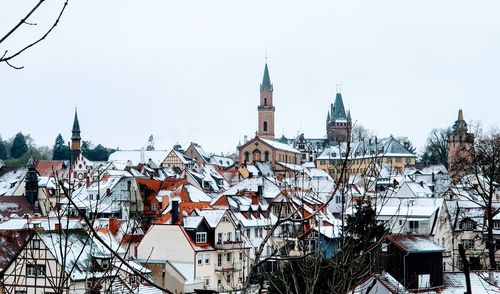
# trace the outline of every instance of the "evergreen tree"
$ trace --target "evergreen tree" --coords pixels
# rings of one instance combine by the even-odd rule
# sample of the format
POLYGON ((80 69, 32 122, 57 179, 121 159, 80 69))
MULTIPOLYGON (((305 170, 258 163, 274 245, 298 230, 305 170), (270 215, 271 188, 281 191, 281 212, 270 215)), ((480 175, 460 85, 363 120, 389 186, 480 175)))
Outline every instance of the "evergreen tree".
POLYGON ((25 137, 20 131, 19 133, 17 133, 13 141, 12 146, 10 152, 11 157, 15 159, 19 158, 25 153, 28 151, 28 148, 25 137))
POLYGON ((8 158, 7 149, 4 142, 0 136, 0 160, 4 160, 8 158))
POLYGON ((59 134, 56 138, 55 143, 53 149, 52 159, 55 160, 68 160, 69 158, 69 148, 65 143, 63 138, 61 134, 59 134))

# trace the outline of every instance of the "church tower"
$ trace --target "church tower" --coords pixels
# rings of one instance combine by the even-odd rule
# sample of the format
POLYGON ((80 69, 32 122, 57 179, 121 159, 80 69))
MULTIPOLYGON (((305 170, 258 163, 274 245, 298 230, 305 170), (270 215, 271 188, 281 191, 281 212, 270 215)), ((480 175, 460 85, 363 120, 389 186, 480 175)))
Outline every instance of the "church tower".
POLYGON ((76 160, 79 155, 80 155, 81 147, 81 143, 80 128, 78 119, 77 110, 75 109, 74 121, 73 124, 71 142, 71 148, 72 160, 76 160))
POLYGON ((465 122, 462 109, 460 109, 458 113, 458 117, 453 126, 452 131, 448 138, 448 165, 450 171, 454 170, 454 162, 469 159, 471 157, 470 153, 474 140, 474 136, 472 133, 468 133, 467 123, 465 122))
POLYGON ((349 112, 346 114, 341 93, 340 94, 340 90, 338 90, 333 104, 331 104, 330 110, 327 115, 326 127, 327 135, 328 140, 333 143, 344 142, 349 141, 350 130, 352 125, 351 120, 351 116, 349 112))
POLYGON ((265 139, 274 139, 275 132, 274 131, 274 118, 275 108, 273 105, 273 85, 271 84, 267 62, 266 61, 264 72, 263 80, 260 86, 260 103, 258 107, 258 136, 265 139))

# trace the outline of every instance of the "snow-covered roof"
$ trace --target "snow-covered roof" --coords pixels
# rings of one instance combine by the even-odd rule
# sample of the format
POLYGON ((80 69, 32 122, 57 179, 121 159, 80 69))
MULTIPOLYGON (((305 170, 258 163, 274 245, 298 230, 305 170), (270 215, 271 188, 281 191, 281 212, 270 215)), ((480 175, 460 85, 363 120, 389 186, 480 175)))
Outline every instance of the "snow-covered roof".
POLYGON ((97 244, 96 240, 92 238, 83 230, 70 230, 65 232, 64 236, 62 238, 60 233, 45 231, 37 233, 52 255, 55 257, 59 264, 65 263, 65 270, 72 280, 83 280, 90 277, 98 276, 104 276, 112 274, 112 272, 107 272, 97 273, 92 271, 92 257, 105 258, 110 258, 112 257, 111 253, 102 246, 97 244))
POLYGON ((203 219, 203 216, 188 216, 183 218, 184 226, 184 228, 192 229, 196 229, 199 225, 203 219))
POLYGON ((301 154, 300 153, 300 151, 288 145, 277 141, 261 138, 259 139, 261 140, 272 147, 276 149, 288 152, 301 154))
POLYGON ((6 173, 0 177, 0 196, 5 195, 9 196, 14 195, 15 192, 19 186, 20 185, 24 182, 24 179, 27 173, 27 169, 23 168, 19 169, 17 169, 6 173))
POLYGON ((198 214, 206 219, 206 220, 212 229, 213 228, 217 227, 217 226, 224 215, 226 211, 227 210, 221 209, 204 209, 206 210, 201 210, 197 211, 198 214))
POLYGON ((192 202, 209 202, 213 199, 211 197, 204 192, 190 184, 189 184, 184 185, 184 186, 189 194, 189 197, 192 202))
POLYGON ((390 238, 393 243, 399 248, 404 251, 408 253, 420 253, 439 252, 443 252, 444 250, 443 248, 435 244, 432 240, 422 236, 406 236, 400 235, 402 236, 397 236, 390 238))

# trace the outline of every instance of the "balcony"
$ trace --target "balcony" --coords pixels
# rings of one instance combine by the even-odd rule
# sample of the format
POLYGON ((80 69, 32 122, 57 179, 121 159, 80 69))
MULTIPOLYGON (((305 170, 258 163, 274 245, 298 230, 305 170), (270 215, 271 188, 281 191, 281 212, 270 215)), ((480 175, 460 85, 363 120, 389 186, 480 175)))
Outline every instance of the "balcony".
POLYGON ((215 267, 215 271, 218 272, 228 272, 241 271, 242 269, 242 262, 234 262, 232 263, 224 263, 221 265, 216 265, 215 267))
POLYGON ((242 249, 243 247, 243 242, 241 241, 219 241, 214 245, 215 249, 222 250, 233 250, 242 249))

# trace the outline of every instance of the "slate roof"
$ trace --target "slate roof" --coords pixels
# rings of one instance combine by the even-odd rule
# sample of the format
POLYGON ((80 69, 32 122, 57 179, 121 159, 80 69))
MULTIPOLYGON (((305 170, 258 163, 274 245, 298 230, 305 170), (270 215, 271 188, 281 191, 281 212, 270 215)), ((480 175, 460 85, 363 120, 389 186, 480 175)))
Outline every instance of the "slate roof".
POLYGON ((265 66, 263 78, 262 84, 260 86, 260 90, 263 91, 264 89, 273 90, 273 85, 271 84, 269 72, 267 63, 266 62, 265 66))

